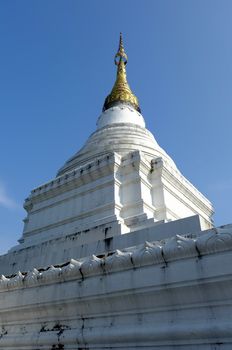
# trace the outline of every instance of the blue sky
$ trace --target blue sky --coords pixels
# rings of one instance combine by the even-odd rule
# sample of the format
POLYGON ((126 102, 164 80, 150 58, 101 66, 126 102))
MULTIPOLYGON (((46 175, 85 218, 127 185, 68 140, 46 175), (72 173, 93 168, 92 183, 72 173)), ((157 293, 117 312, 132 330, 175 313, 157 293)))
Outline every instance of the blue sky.
POLYGON ((111 89, 115 78, 115 67, 112 60, 118 45, 119 32, 123 31, 125 48, 129 57, 127 68, 128 80, 133 91, 139 98, 141 108, 149 130, 154 134, 158 142, 174 160, 181 171, 195 186, 213 202, 215 209, 215 224, 219 225, 232 222, 231 208, 232 192, 231 132, 232 128, 232 20, 232 0, 116 0, 81 1, 75 0, 0 1, 0 116, 1 120, 0 155, 0 233, 1 241, 0 252, 4 252, 16 243, 22 232, 22 219, 26 216, 22 206, 31 189, 55 176, 57 169, 75 152, 80 148, 88 136, 93 131, 105 98, 111 89))

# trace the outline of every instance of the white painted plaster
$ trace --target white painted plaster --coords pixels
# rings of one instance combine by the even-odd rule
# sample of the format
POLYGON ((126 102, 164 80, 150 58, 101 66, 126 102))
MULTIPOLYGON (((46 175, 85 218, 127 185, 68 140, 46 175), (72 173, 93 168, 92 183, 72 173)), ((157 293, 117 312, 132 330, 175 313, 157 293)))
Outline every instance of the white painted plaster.
POLYGON ((119 105, 119 106, 112 107, 103 112, 98 119, 97 124, 97 129, 100 129, 106 126, 114 124, 125 123, 141 126, 141 127, 145 128, 145 122, 143 116, 133 108, 128 106, 123 105, 119 105))
POLYGON ((33 269, 25 273, 20 272, 12 276, 2 276, 0 280, 0 312, 1 326, 0 347, 7 350, 46 349, 108 349, 145 349, 149 348, 161 350, 181 349, 196 350, 210 350, 214 349, 227 350, 232 347, 231 307, 232 283, 231 265, 232 261, 232 224, 227 226, 188 236, 176 236, 162 241, 148 242, 122 250, 117 250, 112 254, 102 257, 92 256, 79 260, 72 259, 64 265, 51 266, 44 270, 33 269))
POLYGON ((118 105, 102 113, 97 122, 97 129, 89 138, 83 148, 67 161, 52 180, 32 190, 24 205, 27 212, 23 234, 18 245, 0 258, 0 346, 3 350, 119 349, 153 349, 168 350, 179 349, 222 350, 231 349, 232 343, 231 298, 232 226, 211 229, 213 209, 211 204, 180 172, 173 161, 157 143, 152 134, 146 129, 142 115, 126 105, 118 105))

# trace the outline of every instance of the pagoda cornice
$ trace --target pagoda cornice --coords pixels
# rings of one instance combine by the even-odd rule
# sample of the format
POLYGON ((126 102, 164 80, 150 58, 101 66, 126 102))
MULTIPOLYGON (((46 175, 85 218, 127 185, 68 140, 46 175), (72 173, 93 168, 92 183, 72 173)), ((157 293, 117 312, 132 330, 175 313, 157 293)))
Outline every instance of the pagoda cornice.
POLYGON ((92 276, 101 275, 105 275, 105 273, 114 273, 120 271, 124 271, 144 266, 164 265, 168 262, 192 258, 199 258, 206 255, 229 251, 232 249, 232 225, 227 225, 217 228, 208 230, 203 233, 196 233, 183 236, 177 235, 171 238, 159 241, 149 242, 133 247, 127 248, 123 251, 117 250, 115 252, 98 257, 94 255, 78 260, 71 259, 71 260, 62 264, 41 269, 34 268, 32 271, 24 272, 19 272, 11 277, 7 276, 1 275, 0 280, 0 293, 7 290, 34 287, 40 285, 46 285, 52 283, 58 283, 70 280, 82 280, 92 276))

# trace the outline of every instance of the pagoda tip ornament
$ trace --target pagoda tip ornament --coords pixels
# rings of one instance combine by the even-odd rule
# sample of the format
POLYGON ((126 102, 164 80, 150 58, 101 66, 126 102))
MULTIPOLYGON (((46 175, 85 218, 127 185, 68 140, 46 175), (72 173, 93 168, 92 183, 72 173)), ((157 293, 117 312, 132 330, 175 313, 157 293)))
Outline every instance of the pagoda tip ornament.
POLYGON ((115 105, 120 103, 124 103, 130 105, 135 109, 140 112, 138 100, 136 96, 132 92, 127 81, 126 73, 126 69, 125 67, 127 63, 128 58, 123 46, 122 33, 120 33, 119 47, 117 52, 114 58, 115 65, 117 66, 117 75, 115 83, 111 92, 106 98, 104 103, 103 110, 104 111, 115 105))

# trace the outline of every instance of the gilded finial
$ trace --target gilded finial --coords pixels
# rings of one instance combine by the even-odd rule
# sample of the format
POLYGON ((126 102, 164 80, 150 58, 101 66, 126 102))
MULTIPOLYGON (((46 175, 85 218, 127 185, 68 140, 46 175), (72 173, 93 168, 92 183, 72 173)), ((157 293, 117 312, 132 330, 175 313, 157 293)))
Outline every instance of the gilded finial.
POLYGON ((126 66, 128 58, 126 53, 125 52, 123 44, 122 34, 120 31, 120 36, 118 52, 116 53, 114 61, 117 66, 119 65, 119 61, 122 60, 120 59, 124 59, 124 63, 126 66), (119 60, 118 62, 117 58, 119 58, 119 60))
POLYGON ((130 105, 138 111, 140 111, 138 100, 136 96, 132 92, 127 81, 126 74, 126 69, 125 67, 127 63, 128 58, 123 46, 122 33, 120 33, 119 47, 114 59, 114 61, 117 66, 117 74, 116 81, 113 88, 111 92, 106 99, 103 107, 103 111, 104 111, 111 107, 120 103, 124 103, 130 105))

